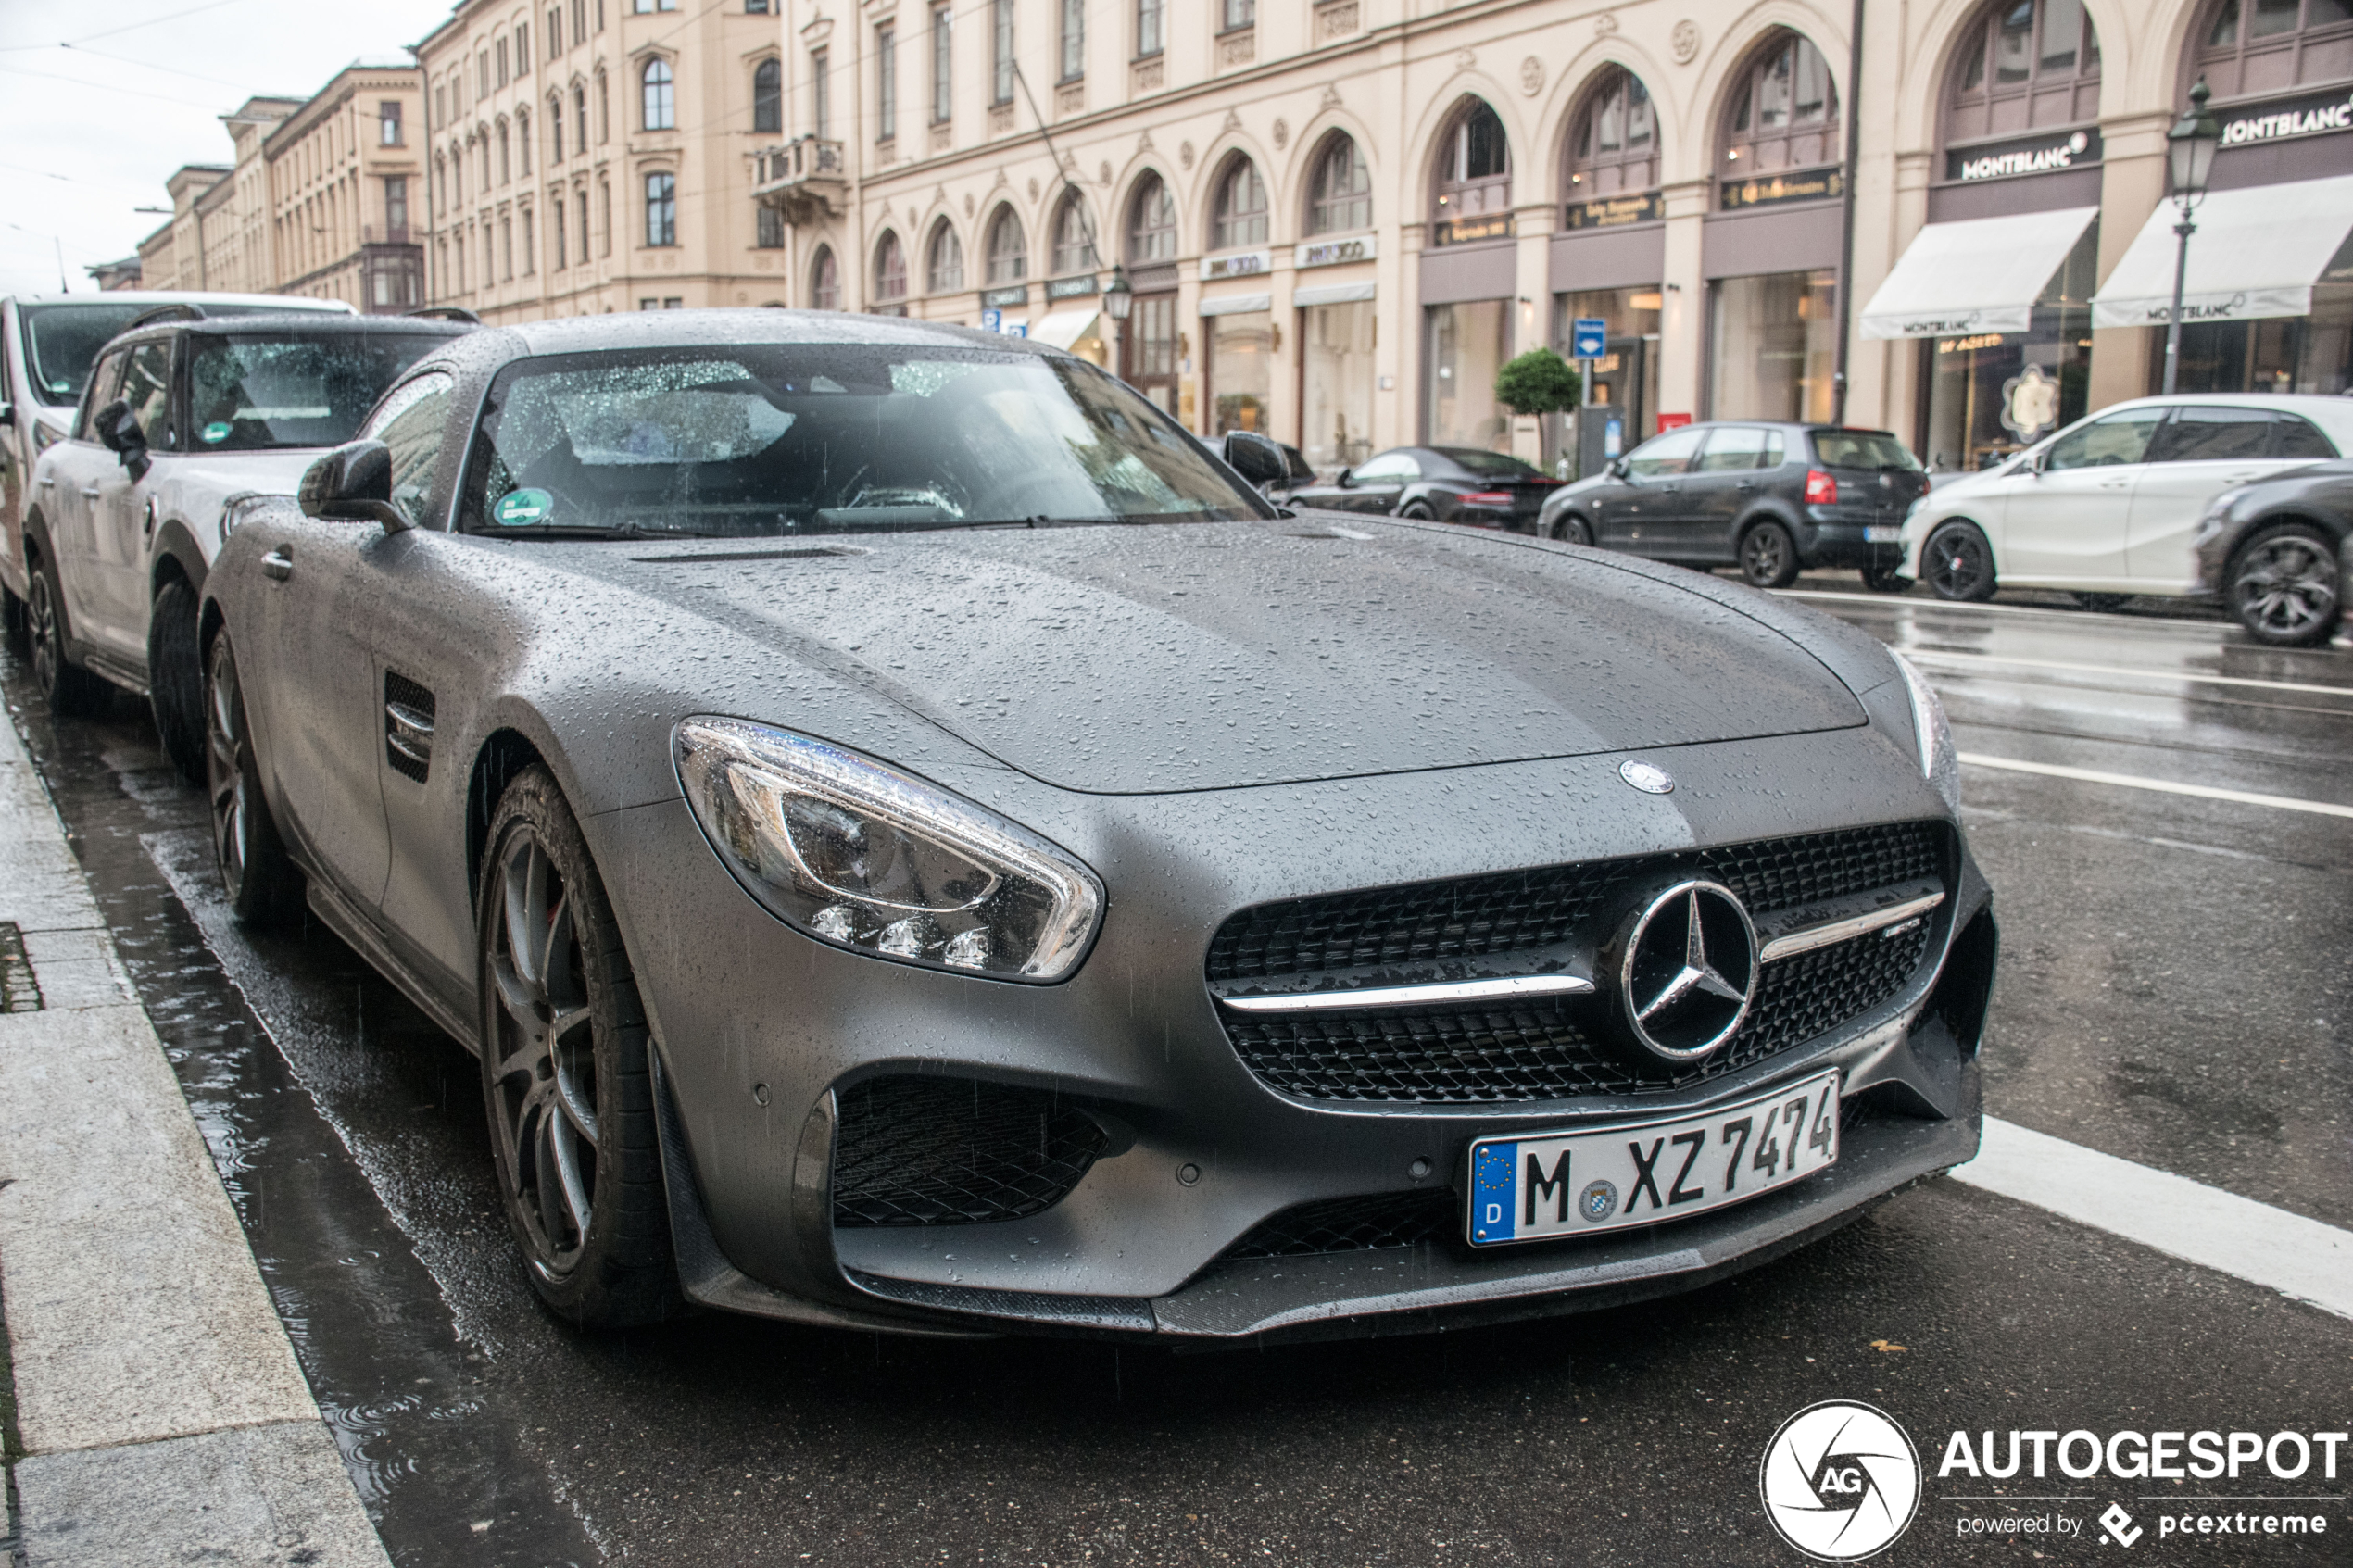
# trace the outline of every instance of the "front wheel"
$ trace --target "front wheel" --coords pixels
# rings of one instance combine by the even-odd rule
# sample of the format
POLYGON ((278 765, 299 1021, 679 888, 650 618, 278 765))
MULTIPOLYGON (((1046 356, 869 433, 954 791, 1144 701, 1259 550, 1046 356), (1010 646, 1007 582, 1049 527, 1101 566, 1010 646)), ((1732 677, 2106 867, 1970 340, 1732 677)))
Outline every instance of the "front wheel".
POLYGON ((484 1098, 504 1207, 535 1291, 553 1311, 584 1326, 618 1329, 658 1322, 675 1311, 677 1297, 654 1123, 648 1023, 614 916, 577 822, 550 773, 535 766, 515 778, 497 807, 476 914, 481 1057, 484 1098))
POLYGON ((260 784, 260 772, 230 635, 224 629, 216 634, 206 662, 202 701, 206 728, 206 771, 216 861, 232 913, 242 923, 260 927, 283 922, 300 907, 301 879, 283 845, 260 784))
POLYGON ((1571 513, 1565 515, 1554 523, 1550 536, 1558 541, 1578 546, 1592 546, 1593 540, 1591 526, 1581 516, 1571 513))
POLYGON ((1958 602, 1982 602, 1992 598, 1996 591, 1996 578, 1990 547, 1982 533, 1972 523, 1952 522, 1939 527, 1923 546, 1923 573, 1932 591, 1941 599, 1958 602))
POLYGON ((2305 523, 2288 523, 2263 530, 2246 544, 2235 556, 2227 575, 2229 602, 2240 623, 2253 638, 2269 646, 2291 647, 2318 646, 2328 641, 2342 618, 2336 551, 2321 531, 2305 523))
POLYGON ((150 703, 157 733, 165 750, 184 778, 201 783, 207 776, 197 596, 185 580, 174 578, 157 593, 151 609, 148 644, 150 703))
POLYGON ((1742 537, 1738 558, 1745 579, 1751 585, 1764 589, 1780 589, 1793 582, 1799 573, 1800 564, 1794 541, 1784 524, 1769 521, 1757 523, 1742 537))
POLYGON ((111 688, 99 677, 74 664, 66 651, 61 594, 54 566, 44 558, 32 563, 27 605, 27 622, 34 683, 53 714, 64 716, 94 714, 103 711, 110 699, 111 688))

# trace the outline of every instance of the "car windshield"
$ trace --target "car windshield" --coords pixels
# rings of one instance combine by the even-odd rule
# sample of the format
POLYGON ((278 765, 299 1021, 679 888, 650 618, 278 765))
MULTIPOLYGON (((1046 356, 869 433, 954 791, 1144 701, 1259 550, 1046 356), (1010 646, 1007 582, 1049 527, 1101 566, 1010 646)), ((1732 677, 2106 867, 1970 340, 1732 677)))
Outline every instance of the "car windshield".
POLYGON ((51 407, 71 406, 80 400, 99 349, 151 306, 93 304, 26 307, 21 310, 28 370, 37 394, 51 407))
POLYGON ((1818 431, 1811 435, 1818 461, 1827 468, 1915 470, 1922 467, 1909 450, 1894 436, 1884 432, 1818 431))
POLYGON ((459 522, 468 532, 580 535, 765 537, 1038 523, 1230 521, 1272 515, 1256 495, 1234 485, 1185 433, 1135 392, 1083 361, 950 343, 900 345, 799 345, 614 351, 519 360, 493 384, 470 460, 459 522))
POLYGON ((349 439, 383 391, 415 360, 447 339, 445 333, 348 332, 311 336, 291 333, 233 338, 196 337, 189 379, 190 449, 195 452, 333 446, 349 439))
POLYGON ((1503 480, 1519 480, 1543 477, 1541 470, 1517 458, 1483 449, 1454 447, 1433 448, 1449 460, 1478 477, 1503 480))

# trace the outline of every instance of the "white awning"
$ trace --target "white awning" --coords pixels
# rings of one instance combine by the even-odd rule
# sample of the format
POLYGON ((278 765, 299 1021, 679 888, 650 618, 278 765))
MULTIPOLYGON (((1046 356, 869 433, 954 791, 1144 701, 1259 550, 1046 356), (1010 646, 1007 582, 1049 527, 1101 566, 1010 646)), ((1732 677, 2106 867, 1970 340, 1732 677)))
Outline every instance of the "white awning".
MULTIPOLYGON (((2192 323, 2309 315, 2312 287, 2353 231, 2353 174, 2211 192, 2194 211, 2184 277, 2183 320, 2192 323)), ((2093 325, 2097 328, 2163 326, 2170 320, 2179 241, 2173 231, 2180 219, 2171 201, 2160 201, 2093 301, 2093 325)))
POLYGON ((2097 207, 2078 207, 1930 224, 1918 232, 1866 307, 1860 320, 1861 336, 1869 340, 2025 332, 2032 309, 2098 211, 2097 207))
POLYGON ((1048 313, 1028 332, 1029 339, 1067 350, 1082 338, 1089 335, 1100 314, 1099 306, 1089 305, 1084 308, 1048 313))

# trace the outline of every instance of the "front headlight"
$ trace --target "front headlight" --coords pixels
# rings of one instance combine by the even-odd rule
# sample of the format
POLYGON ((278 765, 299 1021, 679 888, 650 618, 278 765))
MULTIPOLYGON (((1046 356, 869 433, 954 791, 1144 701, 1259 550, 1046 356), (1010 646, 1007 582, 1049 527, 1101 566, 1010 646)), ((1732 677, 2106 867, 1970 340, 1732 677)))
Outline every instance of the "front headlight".
POLYGON ((739 883, 768 909, 803 934, 855 952, 926 967, 1040 983, 1064 979, 1083 959, 1100 920, 1105 896, 1092 871, 1060 847, 991 811, 890 767, 818 740, 740 721, 698 717, 679 722, 673 736, 677 771, 687 800, 710 842, 739 883))
POLYGON ((1960 802, 1957 756, 1948 722, 1937 695, 1910 661, 1890 650, 1906 684, 1914 721, 1917 757, 1924 776, 1957 812, 1960 802))

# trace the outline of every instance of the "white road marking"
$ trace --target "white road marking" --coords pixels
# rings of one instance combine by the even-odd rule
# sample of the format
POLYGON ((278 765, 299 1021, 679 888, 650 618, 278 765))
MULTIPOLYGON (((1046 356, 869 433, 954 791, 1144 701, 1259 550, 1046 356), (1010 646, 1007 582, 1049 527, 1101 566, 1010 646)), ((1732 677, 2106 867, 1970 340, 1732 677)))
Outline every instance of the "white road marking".
POLYGON ((1980 1156, 1951 1172, 1955 1179, 2304 1301, 2337 1315, 2353 1318, 2353 1233, 2172 1174, 1988 1116, 1980 1156))
POLYGON ((2144 790, 2353 819, 2353 806, 2166 781, 2139 776, 1963 752, 1957 758, 1964 764, 2144 790))
POLYGON ((1900 650, 1908 658, 1922 663, 1948 663, 2054 671, 2259 688, 2287 692, 2312 693, 2353 698, 2353 686, 2312 684, 2208 674, 2183 671, 2098 665, 1968 654, 1907 646, 1900 650))

